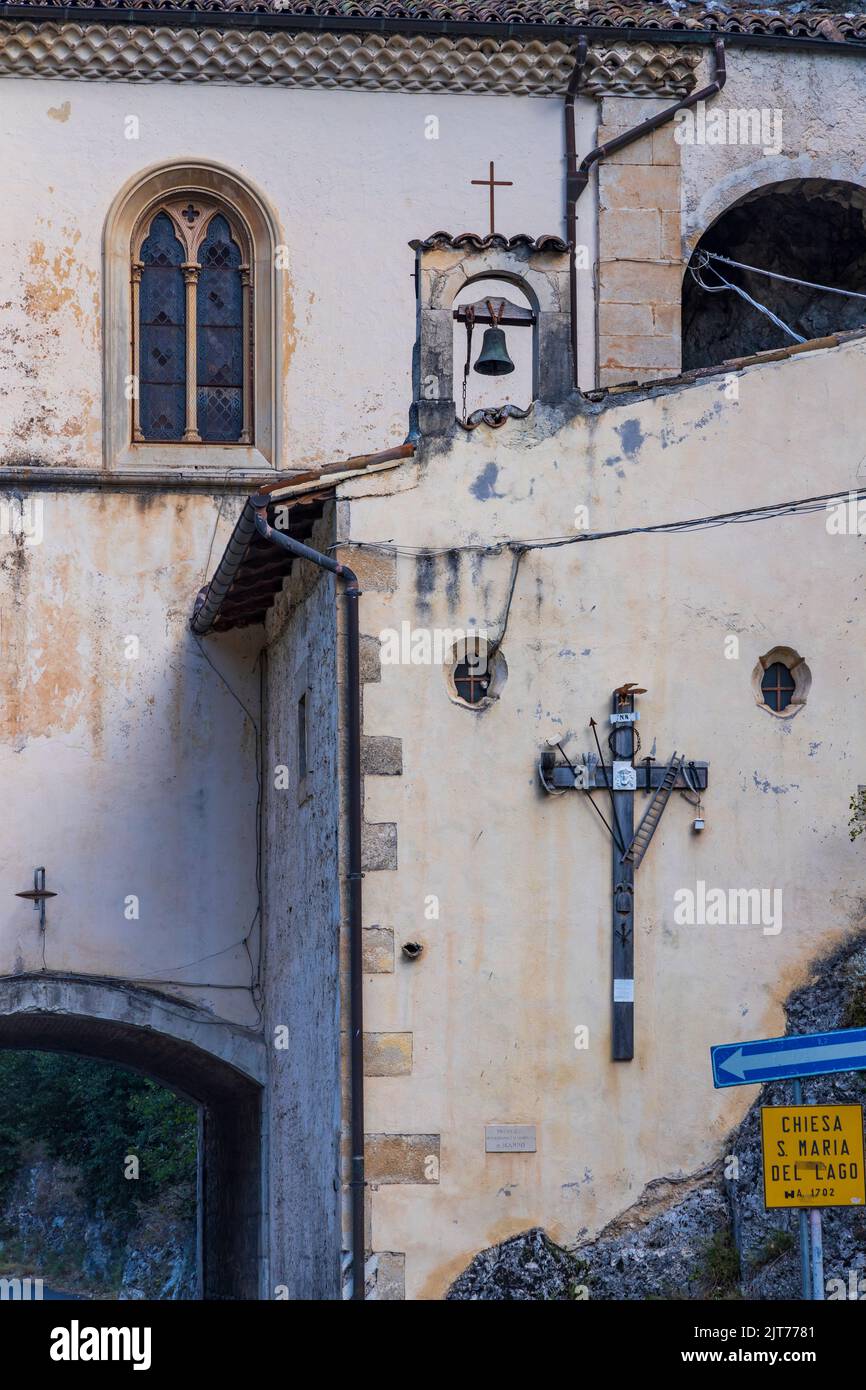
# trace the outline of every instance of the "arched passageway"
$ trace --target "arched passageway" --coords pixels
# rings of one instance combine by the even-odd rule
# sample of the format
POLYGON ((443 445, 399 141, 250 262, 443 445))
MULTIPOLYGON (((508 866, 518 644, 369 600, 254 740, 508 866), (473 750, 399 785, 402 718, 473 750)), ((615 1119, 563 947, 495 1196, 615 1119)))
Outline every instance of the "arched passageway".
POLYGON ((703 257, 706 252, 795 279, 866 294, 866 189, 850 183, 814 179, 778 183, 752 191, 720 215, 696 245, 684 278, 682 302, 682 345, 684 370, 716 365, 728 360, 793 344, 792 337, 733 290, 710 292, 699 285, 696 275, 714 290, 719 284, 719 275, 743 288, 753 299, 765 306, 806 341, 866 324, 866 302, 771 278, 703 257))
POLYGON ((264 1046, 259 1038, 172 998, 131 987, 77 978, 37 974, 0 979, 0 1048, 35 1049, 99 1058, 138 1070, 201 1105, 203 1125, 199 1162, 202 1296, 207 1299, 258 1299, 262 1290, 262 1099, 265 1070, 264 1046))

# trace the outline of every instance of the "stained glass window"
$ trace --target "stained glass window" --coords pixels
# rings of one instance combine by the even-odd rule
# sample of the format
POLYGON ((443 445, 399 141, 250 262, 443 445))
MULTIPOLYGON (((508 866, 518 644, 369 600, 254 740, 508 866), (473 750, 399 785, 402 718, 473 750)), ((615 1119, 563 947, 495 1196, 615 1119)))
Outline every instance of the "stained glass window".
POLYGON ((233 220, 208 201, 180 195, 174 197, 149 216, 133 276, 133 293, 137 308, 137 368, 140 395, 133 411, 133 439, 146 442, 250 443, 251 404, 250 337, 251 283, 249 276, 249 246, 233 220))
POLYGON ((168 215, 161 211, 153 220, 140 252, 142 267, 139 306, 140 360, 139 405, 140 428, 145 441, 181 440, 185 424, 186 334, 185 289, 182 269, 185 253, 168 215))
POLYGON ((233 239, 227 219, 219 213, 212 218, 199 253, 200 269, 197 296, 197 404, 198 430, 204 442, 238 442, 243 428, 243 300, 240 271, 242 260, 240 249, 233 239))

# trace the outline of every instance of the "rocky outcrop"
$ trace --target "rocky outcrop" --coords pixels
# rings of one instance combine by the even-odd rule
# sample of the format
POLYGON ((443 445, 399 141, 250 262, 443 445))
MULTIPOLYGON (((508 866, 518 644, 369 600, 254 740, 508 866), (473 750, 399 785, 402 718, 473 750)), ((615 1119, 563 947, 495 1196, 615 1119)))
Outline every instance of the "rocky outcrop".
POLYGON ((535 1228, 480 1253, 452 1286, 446 1295, 447 1300, 512 1300, 529 1301, 542 1300, 563 1301, 580 1297, 580 1280, 581 1266, 574 1256, 551 1241, 541 1229, 535 1228))
POLYGON ((20 1169, 0 1218, 0 1272, 42 1277, 48 1285, 84 1295, 125 1300, 196 1298, 195 1219, 190 1213, 190 1194, 177 1188, 167 1191, 156 1204, 138 1206, 127 1223, 120 1224, 86 1201, 76 1169, 34 1153, 20 1169))

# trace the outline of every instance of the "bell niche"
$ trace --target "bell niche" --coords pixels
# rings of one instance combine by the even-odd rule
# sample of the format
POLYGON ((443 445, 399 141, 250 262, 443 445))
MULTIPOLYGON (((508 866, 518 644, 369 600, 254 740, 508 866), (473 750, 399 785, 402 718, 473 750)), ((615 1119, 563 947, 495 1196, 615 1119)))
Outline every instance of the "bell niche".
POLYGON ((534 399, 534 377, 536 314, 527 296, 518 285, 505 281, 487 278, 481 281, 471 281, 458 292, 453 307, 453 346, 454 378, 452 391, 458 423, 470 430, 492 413, 499 412, 503 421, 514 416, 526 418, 534 399))
POLYGON ((456 238, 440 231, 428 239, 411 243, 416 254, 417 336, 414 360, 413 425, 423 437, 484 426, 500 429, 513 419, 527 419, 537 404, 555 405, 571 394, 573 377, 569 315, 569 272, 567 244, 554 236, 540 238, 462 235, 456 238))

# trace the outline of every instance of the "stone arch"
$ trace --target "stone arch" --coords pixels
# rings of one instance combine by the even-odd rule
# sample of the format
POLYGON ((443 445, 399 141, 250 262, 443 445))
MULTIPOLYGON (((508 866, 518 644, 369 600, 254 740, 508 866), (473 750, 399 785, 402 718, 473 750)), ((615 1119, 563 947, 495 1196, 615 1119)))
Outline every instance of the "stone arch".
POLYGON ((708 188, 697 202, 691 205, 687 211, 683 235, 684 261, 688 258, 698 242, 722 215, 740 203, 772 190, 805 182, 820 182, 827 185, 836 184, 863 188, 866 181, 866 166, 854 168, 837 159, 804 155, 793 158, 777 157, 769 159, 763 156, 744 167, 737 168, 708 188))
POLYGON ((261 1038, 174 998, 126 985, 73 976, 37 974, 0 978, 0 1048, 31 1049, 75 1054, 108 1061, 142 1072, 200 1105, 202 1120, 199 1154, 199 1223, 200 1289, 204 1299, 257 1300, 263 1293, 263 1097, 267 1066, 266 1051, 261 1038))
POLYGON ((257 470, 279 466, 282 426, 280 352, 283 319, 282 296, 277 292, 276 255, 280 242, 277 220, 265 198, 254 186, 227 167, 210 160, 188 159, 159 164, 135 175, 117 195, 107 215, 103 235, 103 433, 105 468, 207 466, 257 470), (209 198, 236 212, 238 222, 246 226, 252 245, 254 376, 253 396, 254 442, 248 446, 204 444, 145 444, 132 442, 132 412, 127 383, 133 371, 130 347, 132 342, 131 247, 135 233, 148 210, 175 192, 209 198))

